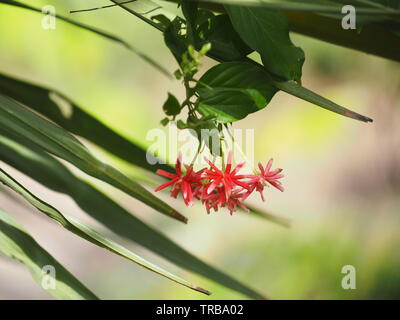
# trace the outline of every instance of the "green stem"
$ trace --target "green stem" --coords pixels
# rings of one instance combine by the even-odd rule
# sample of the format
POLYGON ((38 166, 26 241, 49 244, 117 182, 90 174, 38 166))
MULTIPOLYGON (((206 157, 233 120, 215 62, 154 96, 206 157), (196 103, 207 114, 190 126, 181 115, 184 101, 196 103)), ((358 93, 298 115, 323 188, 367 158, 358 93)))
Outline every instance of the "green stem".
POLYGON ((230 131, 228 126, 226 126, 226 133, 227 131, 229 135, 232 140, 233 145, 234 149, 234 150, 238 150, 242 157, 246 162, 252 169, 252 171, 256 174, 257 174, 256 169, 252 162, 251 164, 248 158, 244 153, 242 149, 238 144, 234 138, 233 134, 230 131))

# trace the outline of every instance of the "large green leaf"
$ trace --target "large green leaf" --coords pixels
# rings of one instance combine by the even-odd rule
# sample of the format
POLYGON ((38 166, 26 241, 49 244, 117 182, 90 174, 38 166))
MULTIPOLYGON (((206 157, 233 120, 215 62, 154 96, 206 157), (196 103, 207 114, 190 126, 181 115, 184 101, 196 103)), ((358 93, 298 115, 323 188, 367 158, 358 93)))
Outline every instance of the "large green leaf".
MULTIPOLYGON (((163 73, 169 77, 171 77, 171 75, 168 70, 167 70, 157 62, 151 58, 146 54, 145 54, 125 41, 116 36, 93 27, 84 24, 60 15, 56 15, 57 18, 66 22, 73 25, 94 33, 113 41, 117 42, 117 43, 121 44, 135 53, 147 62, 163 73)), ((31 10, 35 12, 42 13, 42 10, 20 2, 12 0, 0 0, 0 4, 10 5, 25 9, 31 10)))
POLYGON ((35 144, 47 151, 73 164, 84 172, 92 176, 110 184, 143 202, 164 214, 184 222, 187 222, 186 218, 149 192, 139 184, 126 176, 119 171, 94 157, 80 141, 63 129, 44 119, 32 112, 19 105, 14 101, 0 94, 0 125, 5 131, 25 137, 35 144))
POLYGON ((218 65, 207 71, 200 79, 196 89, 200 96, 198 103, 199 110, 202 114, 215 116, 216 120, 224 123, 236 121, 245 117, 249 114, 258 111, 266 106, 277 90, 271 84, 271 80, 263 70, 257 66, 246 62, 227 62, 218 65))
POLYGON ((218 15, 214 15, 211 11, 199 10, 198 18, 194 27, 196 31, 194 35, 194 45, 197 50, 200 50, 205 44, 210 43, 211 47, 207 54, 209 56, 219 61, 239 61, 244 59, 247 55, 253 51, 253 50, 246 45, 234 29, 227 14, 218 15))
MULTIPOLYGON (((68 131, 84 138, 92 142, 105 150, 130 163, 153 172, 155 171, 154 166, 149 164, 146 158, 146 150, 123 137, 83 110, 83 108, 76 104, 70 99, 59 92, 55 90, 20 80, 0 73, 0 93, 8 96, 14 99, 45 116, 68 131), (67 112, 63 112, 63 108, 68 108, 67 112)), ((169 171, 170 167, 166 165, 160 164, 156 167, 169 171)))
POLYGON ((74 217, 68 216, 63 214, 55 208, 35 196, 9 175, 5 171, 0 168, 0 182, 1 182, 19 194, 32 205, 47 216, 56 221, 68 230, 80 237, 100 247, 104 248, 141 266, 151 271, 189 288, 206 294, 210 294, 210 292, 192 284, 181 278, 170 273, 140 257, 117 243, 109 239, 82 223, 74 217))
POLYGON ((286 17, 279 11, 262 8, 258 8, 235 6, 225 6, 234 27, 245 43, 260 54, 264 65, 270 72, 286 80, 294 80, 300 83, 302 66, 304 62, 304 52, 299 48, 294 46, 289 37, 289 31, 286 17))
POLYGON ((187 32, 188 42, 195 46, 197 50, 201 50, 202 46, 207 43, 211 43, 211 48, 208 52, 209 55, 216 57, 225 61, 234 61, 241 60, 252 51, 241 39, 239 35, 234 30, 228 15, 224 14, 215 16, 213 12, 206 10, 198 10, 199 1, 187 0, 181 3, 183 13, 186 19, 187 32))
POLYGON ((94 300, 99 299, 77 279, 54 258, 34 240, 28 232, 13 218, 4 211, 0 209, 0 251, 7 256, 16 260, 23 264, 31 274, 33 278, 38 284, 42 284, 43 277, 45 274, 43 271, 46 266, 54 267, 56 273, 54 278, 55 286, 42 286, 48 293, 58 299, 66 299, 73 300, 82 299, 94 300))
POLYGON ((208 53, 210 56, 219 60, 228 61, 240 61, 253 51, 252 49, 248 47, 238 34, 233 27, 228 15, 224 14, 223 15, 211 16, 199 22, 198 29, 198 35, 200 35, 197 40, 196 48, 200 50, 203 45, 208 42, 211 43, 211 49, 208 53))
MULTIPOLYGON (((156 253, 175 264, 190 271, 195 272, 231 289, 235 290, 253 298, 261 298, 261 295, 224 273, 203 262, 162 234, 141 221, 91 185, 76 177, 58 160, 23 139, 14 136, 6 137, 0 128, 0 159, 49 188, 68 195, 88 214, 116 234, 132 241, 156 253)), ((269 216, 260 215, 260 217, 269 218, 269 216)))

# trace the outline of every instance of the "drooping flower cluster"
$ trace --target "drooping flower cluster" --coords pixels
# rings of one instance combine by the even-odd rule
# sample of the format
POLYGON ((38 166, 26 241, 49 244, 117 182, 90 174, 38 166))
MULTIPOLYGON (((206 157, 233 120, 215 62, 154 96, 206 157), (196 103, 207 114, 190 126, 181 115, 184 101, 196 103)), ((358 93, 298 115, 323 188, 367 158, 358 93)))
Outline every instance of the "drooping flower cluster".
POLYGON ((202 202, 209 214, 212 208, 215 211, 223 207, 227 207, 231 214, 236 211, 238 207, 248 212, 248 210, 243 203, 254 191, 259 192, 263 201, 265 201, 263 193, 265 186, 271 185, 281 191, 285 191, 279 179, 283 177, 282 169, 271 170, 272 164, 272 158, 264 168, 261 163, 257 164, 260 170, 257 174, 240 175, 239 172, 246 162, 242 162, 232 169, 232 153, 229 151, 226 167, 222 170, 209 160, 205 159, 210 167, 195 171, 193 166, 185 165, 185 172, 182 171, 182 154, 178 156, 175 167, 175 173, 171 173, 164 170, 157 170, 157 174, 165 177, 171 180, 158 187, 155 191, 159 191, 167 187, 171 187, 170 192, 172 197, 177 198, 180 192, 186 206, 191 207, 196 199, 202 202))

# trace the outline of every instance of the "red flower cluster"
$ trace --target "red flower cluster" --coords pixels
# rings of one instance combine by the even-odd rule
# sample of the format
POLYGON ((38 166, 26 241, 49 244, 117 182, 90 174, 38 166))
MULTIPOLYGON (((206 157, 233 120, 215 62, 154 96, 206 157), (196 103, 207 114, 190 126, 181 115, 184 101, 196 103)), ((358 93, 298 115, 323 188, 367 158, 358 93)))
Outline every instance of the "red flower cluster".
POLYGON ((230 152, 228 156, 226 168, 222 171, 206 158, 210 168, 204 168, 198 171, 194 171, 193 167, 188 165, 183 165, 186 169, 185 173, 182 172, 182 155, 179 154, 175 167, 175 174, 162 170, 157 170, 157 174, 165 177, 171 180, 158 187, 155 191, 161 190, 167 187, 171 186, 170 192, 172 197, 176 198, 180 192, 187 207, 191 207, 194 203, 194 199, 200 200, 205 206, 208 214, 212 208, 216 212, 221 207, 227 207, 231 214, 236 211, 238 207, 248 212, 248 210, 243 203, 253 191, 259 192, 263 201, 265 201, 263 193, 265 186, 269 184, 282 191, 284 190, 279 179, 283 177, 281 173, 282 169, 277 169, 271 172, 272 162, 272 158, 267 164, 265 168, 259 163, 260 174, 256 175, 240 175, 238 173, 245 163, 243 162, 239 164, 232 170, 232 153, 230 152))

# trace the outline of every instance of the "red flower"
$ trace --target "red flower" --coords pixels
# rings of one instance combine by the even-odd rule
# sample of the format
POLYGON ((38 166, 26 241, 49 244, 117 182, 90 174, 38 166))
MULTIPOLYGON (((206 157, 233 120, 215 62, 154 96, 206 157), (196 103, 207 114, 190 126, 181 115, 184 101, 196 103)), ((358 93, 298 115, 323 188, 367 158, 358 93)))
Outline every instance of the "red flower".
POLYGON ((215 213, 221 207, 227 207, 231 214, 237 210, 237 207, 239 207, 245 211, 249 210, 242 204, 241 199, 243 196, 242 190, 236 189, 232 192, 229 198, 226 198, 225 192, 223 187, 217 187, 211 194, 203 196, 202 201, 205 206, 207 213, 210 213, 210 209, 214 209, 215 213))
POLYGON ((224 171, 220 170, 210 161, 206 159, 211 169, 204 168, 198 171, 194 171, 193 166, 185 165, 186 173, 182 173, 182 155, 179 154, 175 167, 176 173, 172 173, 162 170, 156 170, 158 174, 170 179, 171 180, 163 184, 155 190, 158 191, 171 186, 170 192, 172 197, 177 198, 180 192, 187 207, 194 205, 194 199, 200 200, 205 206, 207 213, 210 213, 211 209, 215 211, 222 207, 227 207, 231 214, 236 211, 238 207, 246 211, 249 211, 242 202, 255 190, 260 193, 263 201, 264 201, 263 191, 265 186, 269 184, 282 191, 284 190, 279 179, 283 177, 281 173, 282 169, 277 169, 271 172, 272 158, 267 164, 265 168, 259 163, 260 175, 239 175, 238 173, 243 166, 245 162, 239 163, 232 171, 232 153, 230 152, 228 156, 226 167, 224 171))
POLYGON ((277 180, 285 176, 279 173, 283 171, 280 168, 273 171, 269 171, 271 170, 273 160, 270 159, 265 168, 259 162, 258 166, 260 170, 260 175, 255 177, 250 181, 251 189, 242 196, 242 201, 246 200, 249 195, 255 190, 260 193, 262 200, 265 201, 264 197, 263 192, 265 185, 270 184, 279 190, 283 192, 284 191, 281 182, 277 180))
POLYGON ((237 207, 239 207, 243 210, 247 212, 250 210, 242 203, 242 199, 244 195, 242 191, 243 190, 234 190, 231 195, 228 199, 226 203, 226 204, 232 216, 232 213, 236 211, 237 207))
POLYGON ((183 176, 181 167, 182 161, 182 157, 181 152, 177 159, 175 167, 175 174, 159 169, 156 173, 170 179, 172 179, 158 187, 155 191, 159 191, 171 185, 172 185, 170 192, 172 197, 177 198, 180 191, 181 191, 184 202, 189 207, 193 206, 194 202, 193 201, 194 197, 192 187, 192 183, 199 183, 201 179, 201 175, 202 171, 198 172, 194 172, 193 167, 186 165, 185 164, 186 172, 183 176))
POLYGON ((261 171, 261 173, 260 177, 266 182, 267 182, 279 190, 283 192, 284 190, 285 189, 282 187, 282 183, 277 180, 284 177, 284 175, 279 173, 283 172, 281 171, 283 170, 279 168, 274 170, 275 171, 270 171, 271 167, 272 167, 273 159, 270 159, 264 169, 261 163, 258 164, 259 167, 261 171))
POLYGON ((220 187, 216 187, 211 194, 207 194, 207 192, 206 191, 210 184, 206 184, 208 185, 205 185, 201 196, 201 200, 205 207, 208 214, 210 213, 210 209, 212 208, 216 213, 220 207, 224 205, 226 201, 224 188, 220 187))
POLYGON ((235 186, 239 186, 245 189, 250 190, 251 186, 247 183, 239 180, 246 178, 251 176, 243 175, 237 175, 238 171, 244 166, 244 162, 238 164, 231 172, 232 166, 232 152, 229 152, 227 163, 226 167, 224 172, 220 170, 210 161, 206 157, 205 159, 212 169, 205 169, 202 177, 211 181, 206 190, 206 194, 211 194, 215 188, 220 187, 224 188, 226 200, 229 198, 235 186))

